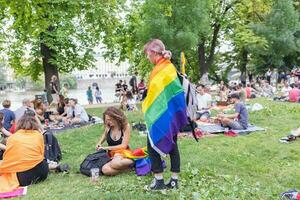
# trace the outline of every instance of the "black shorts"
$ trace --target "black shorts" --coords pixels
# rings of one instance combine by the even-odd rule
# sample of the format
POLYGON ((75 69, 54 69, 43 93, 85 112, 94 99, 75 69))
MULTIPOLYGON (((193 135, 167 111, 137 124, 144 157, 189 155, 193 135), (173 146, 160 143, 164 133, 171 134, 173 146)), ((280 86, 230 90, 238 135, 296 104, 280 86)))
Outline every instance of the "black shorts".
POLYGON ((20 184, 20 186, 27 186, 44 180, 47 178, 49 170, 48 165, 48 164, 45 159, 42 162, 37 165, 33 168, 29 170, 22 172, 17 172, 17 177, 20 184))

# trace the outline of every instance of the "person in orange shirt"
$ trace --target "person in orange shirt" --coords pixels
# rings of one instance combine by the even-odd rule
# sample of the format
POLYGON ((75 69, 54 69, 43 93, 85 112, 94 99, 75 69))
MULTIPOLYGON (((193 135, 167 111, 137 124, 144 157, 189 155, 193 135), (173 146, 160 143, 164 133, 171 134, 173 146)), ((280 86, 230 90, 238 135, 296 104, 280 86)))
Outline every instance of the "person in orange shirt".
POLYGON ((8 138, 7 142, 6 149, 3 156, 3 160, 0 164, 0 192, 10 192, 16 189, 20 186, 26 186, 46 179, 48 175, 49 170, 48 165, 44 157, 44 144, 43 135, 39 131, 40 128, 34 112, 30 110, 26 110, 24 114, 21 118, 17 123, 16 132, 8 138))

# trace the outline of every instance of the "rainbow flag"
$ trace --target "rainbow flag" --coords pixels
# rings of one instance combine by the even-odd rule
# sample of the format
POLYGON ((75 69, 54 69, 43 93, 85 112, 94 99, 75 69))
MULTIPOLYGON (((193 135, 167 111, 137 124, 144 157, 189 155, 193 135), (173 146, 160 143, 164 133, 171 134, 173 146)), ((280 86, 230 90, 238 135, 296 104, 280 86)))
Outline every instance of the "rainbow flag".
POLYGON ((170 152, 173 148, 174 143, 173 138, 179 131, 179 129, 188 123, 187 116, 186 105, 184 96, 184 92, 179 79, 175 68, 173 64, 168 60, 162 59, 155 67, 150 74, 150 78, 148 87, 147 96, 143 102, 142 106, 142 110, 144 114, 147 127, 149 131, 148 137, 151 145, 160 155, 164 156, 170 152))

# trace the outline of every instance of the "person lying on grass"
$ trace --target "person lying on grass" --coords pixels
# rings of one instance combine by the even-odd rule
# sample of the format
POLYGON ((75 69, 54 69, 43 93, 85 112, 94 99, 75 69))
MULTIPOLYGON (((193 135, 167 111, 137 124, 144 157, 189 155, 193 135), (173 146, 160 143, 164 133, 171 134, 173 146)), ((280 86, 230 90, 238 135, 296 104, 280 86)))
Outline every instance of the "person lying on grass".
POLYGON ((130 127, 127 121, 126 117, 122 111, 114 107, 108 107, 103 114, 103 120, 105 124, 105 130, 98 143, 96 147, 97 150, 102 150, 100 149, 108 150, 109 156, 113 159, 102 167, 102 173, 105 175, 115 175, 126 170, 128 170, 133 163, 133 160, 124 157, 124 150, 129 149, 129 145, 128 147, 130 136, 130 127), (101 146, 106 141, 109 146, 101 146))
POLYGON ((234 103, 235 113, 233 114, 218 114, 217 116, 218 118, 221 122, 224 127, 228 127, 234 130, 243 130, 248 128, 248 113, 246 108, 242 102, 240 100, 239 94, 233 93, 230 97, 232 103, 234 103))

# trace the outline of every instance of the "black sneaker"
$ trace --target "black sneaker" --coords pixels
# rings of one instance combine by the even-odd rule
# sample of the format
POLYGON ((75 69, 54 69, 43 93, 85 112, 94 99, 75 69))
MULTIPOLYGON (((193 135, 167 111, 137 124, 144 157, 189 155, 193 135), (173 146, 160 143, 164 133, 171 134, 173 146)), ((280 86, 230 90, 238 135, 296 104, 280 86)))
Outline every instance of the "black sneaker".
POLYGON ((152 190, 161 190, 166 189, 166 187, 164 183, 164 180, 163 179, 159 180, 158 181, 155 177, 152 182, 149 186, 149 189, 152 190))
POLYGON ((178 189, 178 179, 175 179, 171 178, 167 184, 165 186, 169 189, 178 189))

